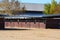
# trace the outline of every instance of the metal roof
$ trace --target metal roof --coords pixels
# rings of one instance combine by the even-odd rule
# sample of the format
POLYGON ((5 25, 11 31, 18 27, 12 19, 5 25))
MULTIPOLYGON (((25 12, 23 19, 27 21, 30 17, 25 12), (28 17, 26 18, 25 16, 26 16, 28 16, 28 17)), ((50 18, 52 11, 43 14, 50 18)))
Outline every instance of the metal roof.
POLYGON ((7 19, 17 19, 15 18, 23 19, 35 17, 42 17, 44 15, 38 14, 33 14, 35 15, 29 14, 26 15, 26 14, 23 15, 16 15, 5 17, 7 19))
POLYGON ((43 11, 44 9, 44 4, 32 3, 21 3, 20 5, 21 7, 20 8, 24 7, 25 5, 25 9, 28 11, 43 11))
POLYGON ((55 18, 59 17, 60 19, 60 14, 48 14, 50 15, 45 15, 42 17, 49 18, 55 18))
POLYGON ((30 15, 26 14, 28 15, 23 14, 25 15, 16 15, 5 17, 7 19, 14 19, 18 18, 21 19, 32 18, 55 18, 59 17, 60 19, 60 14, 59 14, 47 15, 41 14, 43 15, 39 14, 37 14, 31 15, 33 14, 30 15))

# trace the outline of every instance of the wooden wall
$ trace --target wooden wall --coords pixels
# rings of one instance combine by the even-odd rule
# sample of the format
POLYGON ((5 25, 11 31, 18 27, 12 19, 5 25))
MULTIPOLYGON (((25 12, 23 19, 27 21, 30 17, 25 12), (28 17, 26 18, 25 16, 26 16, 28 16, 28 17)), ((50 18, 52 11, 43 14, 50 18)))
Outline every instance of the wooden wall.
POLYGON ((45 28, 45 24, 42 22, 35 22, 37 23, 31 22, 5 22, 5 28, 13 28, 11 27, 16 28, 16 27, 19 28, 45 28))

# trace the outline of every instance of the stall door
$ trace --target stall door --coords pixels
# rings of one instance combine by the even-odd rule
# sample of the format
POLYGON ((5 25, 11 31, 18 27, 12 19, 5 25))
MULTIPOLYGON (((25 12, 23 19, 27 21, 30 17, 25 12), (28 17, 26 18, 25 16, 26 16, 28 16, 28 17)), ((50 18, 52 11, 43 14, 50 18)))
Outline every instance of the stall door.
POLYGON ((0 18, 0 29, 4 29, 4 18, 0 18))

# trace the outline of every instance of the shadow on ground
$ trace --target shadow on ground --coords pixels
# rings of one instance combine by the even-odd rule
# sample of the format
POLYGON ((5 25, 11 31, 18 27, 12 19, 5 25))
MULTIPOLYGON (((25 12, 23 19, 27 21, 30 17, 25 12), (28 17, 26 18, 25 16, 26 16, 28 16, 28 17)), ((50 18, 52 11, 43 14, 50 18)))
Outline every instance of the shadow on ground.
POLYGON ((0 29, 1 30, 32 30, 30 29, 16 29, 7 28, 3 29, 0 29))

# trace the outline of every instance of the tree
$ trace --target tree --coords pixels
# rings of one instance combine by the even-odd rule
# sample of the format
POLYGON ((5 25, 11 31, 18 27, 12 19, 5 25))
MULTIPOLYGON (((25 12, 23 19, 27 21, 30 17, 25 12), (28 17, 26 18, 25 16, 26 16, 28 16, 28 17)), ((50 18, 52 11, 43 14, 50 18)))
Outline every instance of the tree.
POLYGON ((15 9, 18 9, 16 10, 20 9, 20 3, 17 1, 19 0, 15 1, 15 9))
POLYGON ((45 14, 49 14, 50 12, 50 6, 52 5, 48 4, 43 5, 46 6, 44 8, 44 12, 45 14))
POLYGON ((10 4, 9 0, 2 0, 1 4, 0 2, 0 7, 4 10, 1 10, 1 13, 6 14, 11 14, 10 5, 10 4))
POLYGON ((18 0, 17 1, 13 0, 11 2, 11 6, 12 14, 16 14, 17 12, 21 11, 20 8, 20 2, 19 4, 18 0))
POLYGON ((50 10, 50 14, 54 14, 54 10, 57 5, 57 2, 54 0, 52 0, 50 10))
POLYGON ((25 11, 25 5, 21 10, 20 6, 20 2, 17 0, 11 0, 11 2, 8 1, 10 0, 2 0, 2 2, 0 4, 0 8, 5 9, 0 11, 1 12, 12 15, 13 14, 18 14, 16 13, 20 12, 24 13, 25 11))
POLYGON ((26 8, 25 7, 25 4, 22 8, 22 13, 25 13, 26 9, 25 11, 26 8))
POLYGON ((55 9, 57 5, 57 2, 54 0, 52 0, 51 4, 45 4, 44 7, 44 13, 47 14, 55 14, 55 9))
POLYGON ((55 14, 60 14, 60 1, 59 3, 55 8, 54 10, 55 14))

